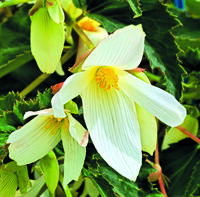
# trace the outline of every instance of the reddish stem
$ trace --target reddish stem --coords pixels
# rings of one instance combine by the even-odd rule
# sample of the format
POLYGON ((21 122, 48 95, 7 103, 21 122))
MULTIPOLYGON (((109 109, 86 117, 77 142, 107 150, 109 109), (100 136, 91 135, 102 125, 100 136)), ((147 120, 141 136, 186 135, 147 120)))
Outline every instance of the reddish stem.
MULTIPOLYGON (((167 194, 165 189, 163 180, 162 175, 162 167, 161 170, 161 175, 159 179, 159 183, 161 191, 164 195, 164 197, 167 197, 167 194)), ((155 164, 158 164, 159 166, 159 154, 158 145, 158 141, 157 144, 155 152, 155 164)))
POLYGON ((178 129, 182 132, 188 136, 192 139, 199 144, 200 144, 200 139, 194 135, 192 134, 188 131, 182 127, 180 126, 175 127, 178 129))

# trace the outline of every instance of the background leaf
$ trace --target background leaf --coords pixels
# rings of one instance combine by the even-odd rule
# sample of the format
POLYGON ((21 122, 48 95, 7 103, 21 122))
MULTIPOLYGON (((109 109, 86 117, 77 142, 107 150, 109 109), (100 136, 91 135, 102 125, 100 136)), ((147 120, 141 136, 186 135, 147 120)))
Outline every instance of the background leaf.
POLYGON ((166 150, 161 152, 160 156, 162 169, 164 174, 168 177, 170 181, 168 190, 167 192, 169 196, 184 196, 184 194, 188 192, 188 189, 192 189, 191 185, 191 181, 195 182, 196 185, 200 184, 199 179, 199 177, 195 176, 194 177, 195 169, 196 171, 195 166, 198 165, 200 156, 200 145, 197 144, 190 139, 187 139, 183 140, 178 143, 171 145, 169 149, 166 150))

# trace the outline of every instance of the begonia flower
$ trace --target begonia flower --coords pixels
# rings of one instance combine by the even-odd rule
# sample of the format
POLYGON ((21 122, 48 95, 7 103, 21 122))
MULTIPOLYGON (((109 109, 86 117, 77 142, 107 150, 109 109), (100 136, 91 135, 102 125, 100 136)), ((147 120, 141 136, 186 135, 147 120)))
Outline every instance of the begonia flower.
MULTIPOLYGON (((116 31, 100 42, 97 46, 88 56, 83 63, 82 68, 83 72, 76 73, 67 78, 59 92, 52 97, 52 105, 54 112, 54 116, 58 118, 64 118, 66 115, 64 111, 64 104, 80 94, 83 104, 83 110, 84 118, 94 145, 99 153, 107 163, 119 173, 127 178, 131 180, 135 180, 139 172, 142 162, 142 150, 140 128, 139 122, 137 116, 135 104, 147 111, 144 111, 155 116, 163 122, 172 127, 176 126, 182 123, 186 115, 186 110, 172 95, 161 89, 145 82, 125 71, 137 68, 141 61, 143 55, 145 34, 142 29, 141 25, 130 25, 116 31)), ((154 132, 152 138, 157 138, 154 132)), ((152 132, 146 129, 145 132, 152 132)))
POLYGON ((77 180, 80 174, 81 170, 83 166, 86 153, 86 147, 88 140, 88 133, 77 120, 74 119, 70 113, 66 112, 67 117, 60 119, 54 117, 52 109, 48 109, 35 112, 27 112, 23 118, 27 118, 33 115, 38 115, 25 125, 18 130, 14 131, 8 138, 7 143, 10 143, 9 148, 9 157, 17 162, 18 165, 24 165, 29 164, 36 161, 40 159, 46 155, 62 140, 63 145, 65 154, 64 159, 64 185, 66 185, 73 180, 77 180))

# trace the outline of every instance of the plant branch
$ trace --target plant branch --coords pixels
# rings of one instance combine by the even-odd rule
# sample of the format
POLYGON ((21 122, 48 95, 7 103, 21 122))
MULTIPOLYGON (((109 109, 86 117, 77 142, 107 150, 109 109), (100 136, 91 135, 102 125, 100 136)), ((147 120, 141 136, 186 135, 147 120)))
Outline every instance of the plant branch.
MULTIPOLYGON (((51 75, 52 74, 49 74, 43 73, 32 82, 23 90, 20 93, 21 96, 24 97, 37 87, 39 85, 51 75)), ((75 48, 73 47, 63 55, 61 59, 61 63, 63 64, 73 56, 75 52, 75 48)))
POLYGON ((180 126, 175 127, 180 131, 182 132, 192 139, 199 144, 200 144, 200 139, 194 135, 192 134, 184 128, 180 126))
MULTIPOLYGON (((161 191, 164 195, 166 197, 167 197, 167 194, 164 186, 164 182, 162 176, 162 168, 160 168, 161 170, 161 175, 158 180, 159 182, 160 187, 161 191)), ((155 164, 158 164, 159 166, 159 154, 158 145, 158 141, 157 144, 155 152, 155 164)))

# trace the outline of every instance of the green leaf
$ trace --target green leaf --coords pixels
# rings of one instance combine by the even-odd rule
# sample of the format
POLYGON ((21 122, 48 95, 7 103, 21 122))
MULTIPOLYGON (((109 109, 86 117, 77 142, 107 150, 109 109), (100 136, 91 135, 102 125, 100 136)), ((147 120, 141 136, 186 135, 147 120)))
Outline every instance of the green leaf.
POLYGON ((78 106, 77 105, 74 101, 71 100, 65 104, 64 107, 66 109, 70 111, 70 113, 77 114, 79 114, 78 106))
POLYGON ((17 171, 18 180, 19 188, 21 193, 26 193, 28 188, 29 183, 30 183, 28 174, 28 170, 26 165, 22 166, 18 166, 17 171))
MULTIPOLYGON (((169 147, 169 144, 175 143, 183 139, 188 137, 187 135, 183 133, 178 129, 175 126, 174 128, 170 128, 170 129, 166 134, 164 137, 163 143, 162 145, 162 149, 165 149, 169 147)), ((187 115, 184 121, 181 125, 181 127, 185 129, 191 133, 192 134, 196 136, 197 136, 198 130, 199 127, 197 118, 195 118, 189 115, 187 115)))
MULTIPOLYGON (((179 142, 180 143, 172 144, 168 149, 161 152, 160 155, 160 161, 162 168, 163 174, 167 176, 168 177, 170 181, 169 186, 167 193, 170 196, 183 196, 192 178, 191 178, 194 173, 197 162, 199 162, 200 154, 200 145, 199 145, 195 142, 194 142, 190 139, 186 139, 179 142)), ((196 180, 192 180, 196 184, 194 185, 200 184, 199 179, 194 179, 196 180)))
POLYGON ((86 159, 85 166, 84 172, 84 176, 91 178, 94 183, 98 188, 101 195, 104 196, 108 196, 133 197, 131 196, 138 197, 148 197, 152 196, 159 197, 164 196, 148 182, 147 178, 151 172, 154 172, 155 170, 151 165, 146 162, 144 162, 139 175, 136 181, 136 182, 131 181, 120 175, 113 169, 101 158, 99 154, 94 153, 94 151, 90 143, 87 147, 89 149, 88 152, 86 159))
MULTIPOLYGON (((187 46, 187 49, 186 50, 184 53, 180 54, 180 58, 183 63, 182 64, 184 68, 185 68, 187 72, 198 71, 200 71, 200 66, 199 68, 200 62, 200 40, 198 41, 196 40, 194 41, 195 45, 191 46, 191 45, 191 42, 188 43, 186 39, 186 43, 184 45, 187 46), (196 43, 197 45, 198 43, 199 48, 196 48, 196 43), (191 48, 189 48, 188 46, 189 46, 193 47, 191 48), (193 49, 194 48, 196 49, 193 49)), ((182 47, 183 48, 183 44, 182 47)))
POLYGON ((138 17, 142 15, 142 11, 140 7, 140 3, 138 2, 141 0, 127 0, 130 5, 130 6, 135 14, 134 18, 138 17))
POLYGON ((56 156, 53 151, 51 151, 44 157, 40 160, 40 165, 44 173, 45 179, 46 184, 51 194, 54 194, 57 186, 58 185, 59 177, 59 167, 58 162, 56 156))
POLYGON ((191 102, 195 100, 199 100, 200 98, 200 83, 199 79, 200 75, 200 72, 191 72, 187 77, 186 79, 185 77, 185 83, 183 83, 184 88, 182 100, 185 101, 189 101, 187 102, 191 101, 191 102))
POLYGON ((19 94, 17 93, 11 92, 10 91, 7 95, 0 98, 0 112, 1 112, 0 114, 2 114, 2 111, 11 111, 13 110, 13 106, 16 102, 16 100, 21 100, 21 98, 19 94))
POLYGON ((3 65, 3 66, 0 67, 0 78, 8 74, 14 70, 29 62, 29 61, 33 59, 33 57, 31 53, 29 52, 22 54, 16 56, 16 58, 9 61, 8 62, 8 63, 3 65))
POLYGON ((51 98, 53 97, 52 90, 50 87, 49 89, 47 89, 42 93, 38 92, 38 93, 36 97, 36 101, 39 102, 40 109, 50 108, 51 106, 51 98))
POLYGON ((3 117, 0 117, 0 131, 7 132, 16 130, 17 129, 13 126, 8 124, 5 118, 6 117, 1 116, 3 117))
POLYGON ((188 0, 186 1, 187 11, 194 17, 200 17, 200 1, 196 0, 188 0))
POLYGON ((21 54, 27 51, 30 51, 30 35, 29 31, 30 25, 30 20, 28 16, 28 10, 29 6, 23 6, 17 11, 13 17, 9 17, 7 21, 3 23, 0 24, 0 58, 0 65, 2 65, 7 64, 9 60, 15 59, 18 54, 21 54))
POLYGON ((190 197, 192 193, 193 194, 196 191, 199 186, 200 188, 200 169, 199 171, 200 167, 200 161, 198 161, 195 166, 193 172, 191 176, 190 181, 188 184, 184 194, 184 197, 190 197))
POLYGON ((200 31, 199 27, 200 25, 200 21, 199 19, 195 19, 191 17, 189 17, 186 13, 179 10, 174 9, 170 9, 170 13, 171 12, 176 15, 182 24, 178 27, 172 30, 173 33, 176 37, 184 39, 197 40, 199 39, 200 31))
POLYGON ((86 7, 87 3, 86 5, 86 0, 73 0, 74 5, 78 8, 82 8, 86 7))
POLYGON ((28 101, 28 102, 24 100, 22 101, 16 101, 16 104, 14 106, 13 111, 23 124, 24 124, 24 117, 23 119, 25 112, 30 111, 36 111, 40 110, 39 103, 35 101, 31 100, 28 101))
POLYGON ((151 68, 159 68, 164 74, 168 91, 172 94, 178 99, 180 98, 182 88, 181 83, 182 79, 181 75, 184 74, 184 70, 180 67, 180 63, 177 59, 177 53, 180 52, 176 45, 174 41, 174 37, 170 33, 173 27, 178 25, 177 19, 173 16, 167 11, 167 7, 163 5, 156 0, 149 1, 147 0, 141 0, 141 8, 143 11, 142 17, 136 19, 137 23, 142 23, 144 30, 146 34, 145 48, 145 52, 150 62, 151 68))

